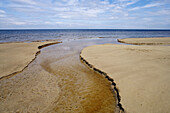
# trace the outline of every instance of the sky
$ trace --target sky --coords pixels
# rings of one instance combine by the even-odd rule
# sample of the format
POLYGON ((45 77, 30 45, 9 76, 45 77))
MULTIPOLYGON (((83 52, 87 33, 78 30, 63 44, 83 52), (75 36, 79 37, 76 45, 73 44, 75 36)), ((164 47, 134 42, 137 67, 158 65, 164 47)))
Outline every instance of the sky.
POLYGON ((0 0, 0 29, 170 29, 170 0, 0 0))

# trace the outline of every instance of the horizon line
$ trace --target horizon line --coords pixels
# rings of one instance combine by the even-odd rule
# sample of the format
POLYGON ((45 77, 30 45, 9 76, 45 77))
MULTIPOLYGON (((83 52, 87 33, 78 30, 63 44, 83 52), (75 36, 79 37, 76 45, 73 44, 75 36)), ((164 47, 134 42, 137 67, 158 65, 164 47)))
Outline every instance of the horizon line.
POLYGON ((111 29, 105 29, 107 28, 102 29, 100 28, 101 29, 97 29, 91 28, 93 29, 87 28, 83 29, 73 28, 68 28, 70 29, 66 28, 61 29, 55 28, 56 29, 52 28, 3 28, 1 29, 0 27, 0 30, 170 30, 170 29, 162 28, 151 28, 153 29, 149 28, 123 28, 115 29, 117 28, 111 29))

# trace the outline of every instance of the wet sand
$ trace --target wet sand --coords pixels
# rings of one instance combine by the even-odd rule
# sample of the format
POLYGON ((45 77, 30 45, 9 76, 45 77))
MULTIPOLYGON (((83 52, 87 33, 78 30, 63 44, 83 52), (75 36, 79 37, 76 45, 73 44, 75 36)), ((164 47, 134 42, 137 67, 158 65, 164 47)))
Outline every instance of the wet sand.
POLYGON ((11 43, 0 43, 0 73, 1 71, 0 78, 1 78, 5 77, 23 70, 35 57, 40 51, 39 49, 45 46, 60 43, 55 41, 50 41, 40 42, 36 41, 38 42, 25 43, 21 42, 11 43))
MULTIPOLYGON (((169 70, 170 64, 170 46, 143 46, 127 45, 107 44, 97 45, 88 47, 82 50, 81 56, 90 64, 101 71, 107 73, 110 77, 114 79, 116 85, 119 89, 119 91, 121 98, 121 103, 126 112, 131 113, 168 113, 170 110, 170 75, 170 68, 169 70)), ((150 39, 146 38, 142 40, 145 42, 150 42, 150 39)), ((131 43, 133 43, 129 41, 134 40, 132 39, 127 40, 131 43)), ((168 39, 165 44, 167 44, 168 39)))
POLYGON ((97 43, 90 40, 91 41, 87 41, 77 42, 76 41, 54 45, 42 49, 41 52, 34 61, 25 68, 22 72, 15 75, 9 78, 1 79, 0 82, 0 112, 4 113, 7 112, 45 112, 43 113, 49 112, 53 113, 54 112, 63 113, 61 112, 68 113, 93 113, 91 112, 98 113, 108 113, 119 112, 119 108, 117 106, 116 102, 117 100, 114 91, 111 86, 111 82, 110 82, 102 76, 91 70, 80 62, 79 55, 81 49, 87 46, 92 45, 97 43))

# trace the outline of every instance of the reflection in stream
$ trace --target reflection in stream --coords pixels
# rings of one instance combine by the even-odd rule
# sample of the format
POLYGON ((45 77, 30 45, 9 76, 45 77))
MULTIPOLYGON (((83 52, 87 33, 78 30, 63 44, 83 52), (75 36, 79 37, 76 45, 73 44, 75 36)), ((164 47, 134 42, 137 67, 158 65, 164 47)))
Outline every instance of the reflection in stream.
POLYGON ((67 41, 63 43, 55 45, 50 46, 46 48, 42 49, 36 60, 29 65, 23 72, 18 74, 15 76, 5 80, 5 79, 0 81, 0 111, 5 112, 49 112, 68 113, 72 112, 73 113, 81 113, 85 112, 90 113, 94 112, 107 113, 111 113, 119 111, 116 105, 116 98, 111 87, 111 83, 104 78, 100 75, 91 70, 80 62, 79 56, 80 52, 84 47, 92 45, 105 43, 116 42, 116 39, 82 39, 84 40, 67 41))

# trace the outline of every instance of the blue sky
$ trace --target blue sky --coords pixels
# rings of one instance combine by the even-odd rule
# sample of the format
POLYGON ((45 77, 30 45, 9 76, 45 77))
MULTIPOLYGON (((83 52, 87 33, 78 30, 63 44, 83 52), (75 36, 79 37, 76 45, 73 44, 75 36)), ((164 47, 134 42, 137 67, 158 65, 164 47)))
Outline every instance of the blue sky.
POLYGON ((0 29, 31 29, 62 29, 170 29, 170 0, 0 0, 0 29))

